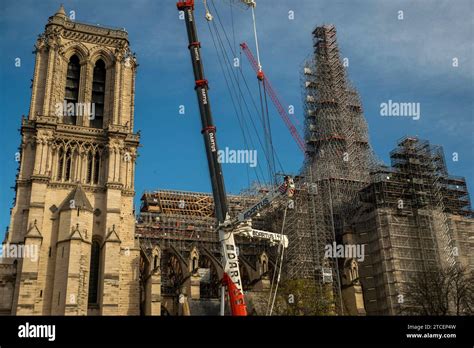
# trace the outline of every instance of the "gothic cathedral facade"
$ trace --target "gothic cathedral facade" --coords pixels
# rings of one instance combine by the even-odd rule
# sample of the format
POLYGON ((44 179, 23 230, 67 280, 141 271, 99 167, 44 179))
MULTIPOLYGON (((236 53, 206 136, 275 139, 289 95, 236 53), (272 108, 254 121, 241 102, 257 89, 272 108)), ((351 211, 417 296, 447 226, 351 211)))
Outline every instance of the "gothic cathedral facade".
POLYGON ((11 308, 12 315, 139 315, 139 264, 140 250, 135 239, 135 220, 133 207, 135 163, 140 134, 134 133, 134 110, 135 78, 137 65, 135 57, 130 51, 127 32, 122 29, 114 29, 84 24, 70 20, 62 7, 49 19, 43 34, 39 36, 35 48, 36 57, 29 116, 22 120, 20 166, 16 182, 16 196, 5 243, 38 250, 38 258, 21 258, 8 266, 2 265, 2 311, 11 308))

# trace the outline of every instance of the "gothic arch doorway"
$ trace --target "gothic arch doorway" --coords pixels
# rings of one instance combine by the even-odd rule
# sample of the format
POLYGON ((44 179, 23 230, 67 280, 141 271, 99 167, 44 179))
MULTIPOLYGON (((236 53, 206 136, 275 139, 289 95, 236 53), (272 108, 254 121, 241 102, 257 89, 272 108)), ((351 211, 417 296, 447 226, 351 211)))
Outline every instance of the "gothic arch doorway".
POLYGON ((208 299, 211 298, 219 298, 220 281, 217 270, 209 257, 205 255, 201 255, 198 265, 202 276, 200 283, 200 297, 208 299))
POLYGON ((162 293, 165 295, 171 295, 178 296, 182 291, 182 287, 186 278, 182 264, 177 255, 172 252, 168 250, 163 253, 163 257, 161 258, 162 280, 162 293))

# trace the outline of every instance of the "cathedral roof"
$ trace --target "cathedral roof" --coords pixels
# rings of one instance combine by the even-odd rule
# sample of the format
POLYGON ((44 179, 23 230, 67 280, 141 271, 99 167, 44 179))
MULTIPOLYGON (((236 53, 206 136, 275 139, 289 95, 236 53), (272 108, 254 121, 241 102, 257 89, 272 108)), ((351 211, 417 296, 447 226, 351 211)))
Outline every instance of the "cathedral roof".
POLYGON ((91 212, 94 210, 86 195, 81 185, 77 183, 77 185, 69 194, 63 202, 59 210, 60 212, 63 211, 76 209, 87 210, 91 212))
POLYGON ((67 14, 63 5, 61 5, 54 15, 50 17, 46 26, 53 25, 58 25, 69 31, 79 31, 84 33, 85 35, 90 34, 105 36, 110 37, 108 38, 124 39, 128 41, 128 34, 125 28, 117 28, 109 26, 104 26, 97 24, 91 24, 75 20, 75 17, 71 18, 67 14))

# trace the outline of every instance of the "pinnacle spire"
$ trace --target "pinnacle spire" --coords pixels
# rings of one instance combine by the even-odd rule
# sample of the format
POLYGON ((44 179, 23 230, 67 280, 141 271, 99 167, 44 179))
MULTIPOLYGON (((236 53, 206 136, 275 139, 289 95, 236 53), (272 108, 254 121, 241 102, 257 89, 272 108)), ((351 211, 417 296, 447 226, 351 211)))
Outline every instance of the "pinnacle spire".
POLYGON ((60 7, 55 14, 55 16, 64 17, 66 17, 66 14, 63 4, 61 4, 60 7))

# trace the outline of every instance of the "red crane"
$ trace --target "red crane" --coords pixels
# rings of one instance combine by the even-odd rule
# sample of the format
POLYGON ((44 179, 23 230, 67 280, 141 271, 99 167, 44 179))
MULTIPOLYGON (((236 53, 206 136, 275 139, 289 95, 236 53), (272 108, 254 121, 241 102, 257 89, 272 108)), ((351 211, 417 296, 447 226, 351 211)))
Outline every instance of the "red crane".
POLYGON ((240 44, 240 46, 244 52, 251 64, 253 68, 257 74, 257 78, 265 83, 265 87, 278 112, 282 118, 290 132, 292 136, 303 153, 305 153, 306 149, 305 143, 296 128, 293 124, 287 112, 279 100, 279 99, 270 82, 262 70, 247 44, 245 42, 240 44))
MULTIPOLYGON (((206 152, 218 226, 219 239, 221 246, 223 273, 221 297, 221 315, 224 315, 224 285, 227 288, 232 316, 247 316, 247 311, 243 291, 243 287, 240 272, 237 249, 234 238, 234 234, 255 238, 270 240, 273 244, 282 244, 285 249, 289 240, 283 235, 270 232, 251 229, 251 218, 277 198, 284 196, 292 197, 294 192, 294 183, 292 178, 286 176, 284 183, 274 190, 266 195, 262 200, 232 220, 229 214, 227 200, 221 164, 218 160, 218 154, 216 131, 213 121, 208 90, 208 82, 205 77, 201 52, 201 44, 198 39, 194 10, 194 0, 184 0, 177 3, 178 10, 183 11, 186 27, 195 83, 195 90, 197 95, 202 126, 201 132, 203 136, 206 152)), ((240 0, 249 6, 255 6, 255 2, 251 0, 240 0)), ((210 21, 212 16, 206 7, 206 19, 210 21)), ((262 72, 257 63, 257 67, 262 77, 261 81, 265 83, 262 72)), ((296 128, 290 123, 296 133, 296 128)))
MULTIPOLYGON (((203 136, 205 145, 209 171, 215 206, 215 213, 217 218, 219 235, 219 239, 221 243, 222 261, 224 272, 222 283, 227 286, 229 294, 231 311, 233 316, 247 316, 247 311, 244 299, 243 290, 239 267, 237 251, 233 232, 227 227, 230 223, 227 200, 221 164, 218 159, 218 152, 216 134, 216 128, 213 121, 208 91, 208 82, 205 77, 204 72, 201 51, 201 45, 198 39, 194 11, 194 0, 186 0, 177 2, 177 9, 184 12, 184 16, 189 44, 188 47, 191 58, 195 82, 195 90, 197 94, 202 126, 201 132, 203 136)), ((224 310, 224 291, 221 292, 221 313, 223 316, 224 310)))

